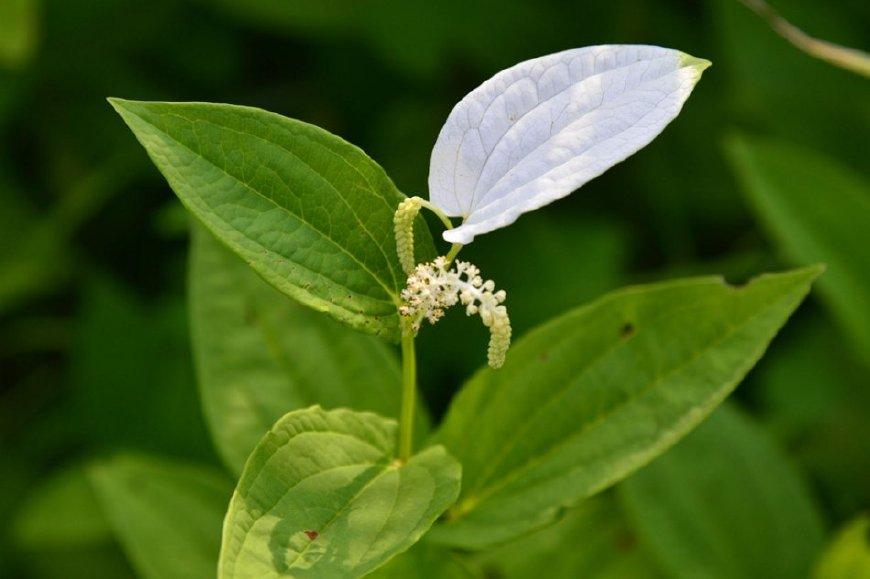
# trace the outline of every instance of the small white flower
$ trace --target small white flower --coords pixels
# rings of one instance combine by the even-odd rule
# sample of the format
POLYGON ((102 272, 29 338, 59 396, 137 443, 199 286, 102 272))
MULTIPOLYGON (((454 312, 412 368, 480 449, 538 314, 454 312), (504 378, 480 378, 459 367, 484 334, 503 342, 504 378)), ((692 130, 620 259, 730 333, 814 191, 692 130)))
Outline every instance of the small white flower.
POLYGON ((484 281, 477 267, 467 262, 457 261, 452 269, 447 269, 448 263, 444 257, 438 257, 432 262, 417 265, 413 272, 408 278, 406 287, 401 294, 404 304, 400 309, 400 314, 410 319, 415 332, 419 331, 423 318, 434 324, 443 317, 445 310, 459 303, 465 306, 467 315, 478 315, 491 334, 488 352, 489 365, 498 369, 503 363, 511 340, 511 325, 506 308, 503 304, 507 296, 503 290, 495 291, 495 283, 490 280, 484 281))
POLYGON ((676 117, 709 62, 672 49, 634 45, 607 45, 574 49, 522 62, 495 75, 463 98, 451 112, 438 137, 431 156, 429 183, 430 201, 449 217, 463 217, 462 226, 443 232, 445 241, 467 245, 477 235, 509 225, 521 215, 563 197, 647 145, 676 117))

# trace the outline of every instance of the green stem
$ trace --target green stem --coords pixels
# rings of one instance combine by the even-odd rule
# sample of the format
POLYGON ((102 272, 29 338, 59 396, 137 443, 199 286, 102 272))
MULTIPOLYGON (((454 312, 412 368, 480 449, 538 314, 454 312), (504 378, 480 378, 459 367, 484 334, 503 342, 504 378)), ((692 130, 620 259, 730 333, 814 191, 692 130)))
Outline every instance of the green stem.
POLYGON ((413 448, 413 427, 416 402, 416 363, 414 333, 408 324, 404 324, 401 342, 402 358, 402 395, 399 427, 398 456, 400 460, 406 461, 410 458, 413 448))
POLYGON ((448 217, 436 206, 430 202, 422 198, 417 197, 420 199, 420 204, 431 211, 440 219, 447 229, 452 229, 453 227, 452 223, 448 217))
POLYGON ((458 243, 454 243, 445 258, 447 262, 448 266, 450 265, 464 245, 458 243))

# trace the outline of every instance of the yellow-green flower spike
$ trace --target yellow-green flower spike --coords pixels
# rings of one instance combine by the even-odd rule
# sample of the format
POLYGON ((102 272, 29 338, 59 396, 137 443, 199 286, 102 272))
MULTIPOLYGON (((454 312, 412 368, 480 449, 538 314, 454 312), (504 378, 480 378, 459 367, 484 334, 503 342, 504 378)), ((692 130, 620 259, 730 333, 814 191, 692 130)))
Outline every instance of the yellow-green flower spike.
POLYGON ((412 197, 406 199, 400 203, 394 215, 394 226, 398 258, 403 269, 407 275, 411 275, 414 271, 416 263, 414 253, 414 235, 413 231, 414 221, 419 212, 422 205, 422 199, 418 197, 412 197))

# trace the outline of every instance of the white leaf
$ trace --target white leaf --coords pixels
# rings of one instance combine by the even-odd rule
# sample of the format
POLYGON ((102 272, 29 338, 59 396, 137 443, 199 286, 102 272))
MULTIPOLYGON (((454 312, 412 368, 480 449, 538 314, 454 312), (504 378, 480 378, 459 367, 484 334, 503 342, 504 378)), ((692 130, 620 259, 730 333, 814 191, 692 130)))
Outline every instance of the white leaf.
POLYGON ((463 216, 463 225, 443 233, 445 241, 467 244, 476 236, 511 224, 521 214, 565 196, 648 144, 678 113, 709 62, 672 49, 634 45, 607 45, 574 49, 522 62, 495 75, 463 98, 452 111, 440 133, 432 153, 429 178, 430 200, 451 217, 463 216))

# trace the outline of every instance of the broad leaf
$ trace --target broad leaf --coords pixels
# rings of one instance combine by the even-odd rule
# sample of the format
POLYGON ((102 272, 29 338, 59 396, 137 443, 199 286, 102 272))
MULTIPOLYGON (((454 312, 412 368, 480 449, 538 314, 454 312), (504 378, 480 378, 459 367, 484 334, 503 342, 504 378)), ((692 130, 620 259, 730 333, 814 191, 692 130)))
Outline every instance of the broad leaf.
POLYGON ((484 579, 485 575, 473 562, 467 560, 460 555, 447 549, 433 545, 424 539, 405 552, 395 557, 387 564, 370 574, 366 575, 367 579, 484 579))
POLYGON ((90 477, 99 500, 121 544, 140 576, 149 579, 179 578, 202 579, 214 576, 218 558, 221 523, 230 494, 231 482, 220 473, 204 468, 141 456, 122 456, 93 464, 90 470, 90 477))
POLYGON ((525 61, 495 75, 466 96, 451 112, 432 151, 429 182, 431 201, 448 214, 465 218, 461 226, 444 233, 444 240, 467 245, 475 236, 510 224, 523 214, 567 195, 648 144, 676 117, 709 62, 672 50, 652 46, 606 45, 575 49, 525 61))
MULTIPOLYGON (((326 312, 357 329, 394 339, 399 338, 398 293, 405 280, 396 255, 392 219, 395 208, 403 197, 380 167, 357 148, 320 128, 258 109, 231 105, 196 103, 151 103, 110 99, 113 106, 124 119, 187 208, 222 241, 278 289, 314 309, 326 312)), ((420 218, 417 238, 427 247, 428 235, 420 218)))
POLYGON ((819 281, 819 291, 840 324, 852 338, 857 353, 870 364, 870 251, 866 250, 870 245, 870 184, 858 174, 819 154, 783 143, 743 137, 730 140, 728 151, 743 183, 745 192, 758 218, 769 231, 786 257, 795 263, 826 262, 829 272, 819 281))
POLYGON ((544 569, 547 579, 605 579, 612 578, 651 579, 662 577, 654 562, 638 543, 623 514, 611 495, 607 494, 596 497, 569 511, 555 524, 494 549, 481 553, 479 559, 491 576, 506 579, 540 579, 544 569))
POLYGON ((766 433, 735 409, 726 405, 666 454, 619 486, 630 517, 642 540, 655 554, 672 577, 724 579, 738 579, 747 577, 786 578, 806 578, 822 542, 823 528, 806 484, 766 433))
POLYGON ((830 544, 825 550, 815 569, 813 576, 817 579, 865 579, 870 576, 870 520, 870 516, 865 514, 859 517, 837 532, 830 544))
POLYGON ((698 278, 629 288, 612 294, 554 320, 527 335, 513 347, 501 371, 481 370, 462 390, 452 404, 437 439, 464 465, 462 497, 448 514, 445 523, 432 531, 433 539, 473 549, 510 539, 552 520, 560 507, 571 505, 615 483, 660 454, 701 421, 735 387, 764 352, 766 346, 807 293, 820 268, 816 267, 763 276, 742 288, 731 287, 718 278, 698 278))
MULTIPOLYGON (((356 332, 319 313, 298 304, 266 283, 235 255, 223 246, 203 227, 195 225, 192 231, 189 290, 193 343, 204 409, 217 447, 229 467, 238 474, 255 445, 279 418, 288 412, 315 404, 373 411, 386 416, 397 416, 400 403, 400 373, 395 355, 381 340, 356 332)), ((421 420, 421 433, 426 428, 421 420)))
POLYGON ((225 523, 219 571, 220 579, 254 577, 355 577, 370 572, 415 543, 458 496, 461 467, 441 446, 427 448, 403 464, 394 459, 396 423, 370 413, 359 413, 344 409, 325 411, 318 406, 285 415, 260 442, 249 459, 230 504, 225 523))

